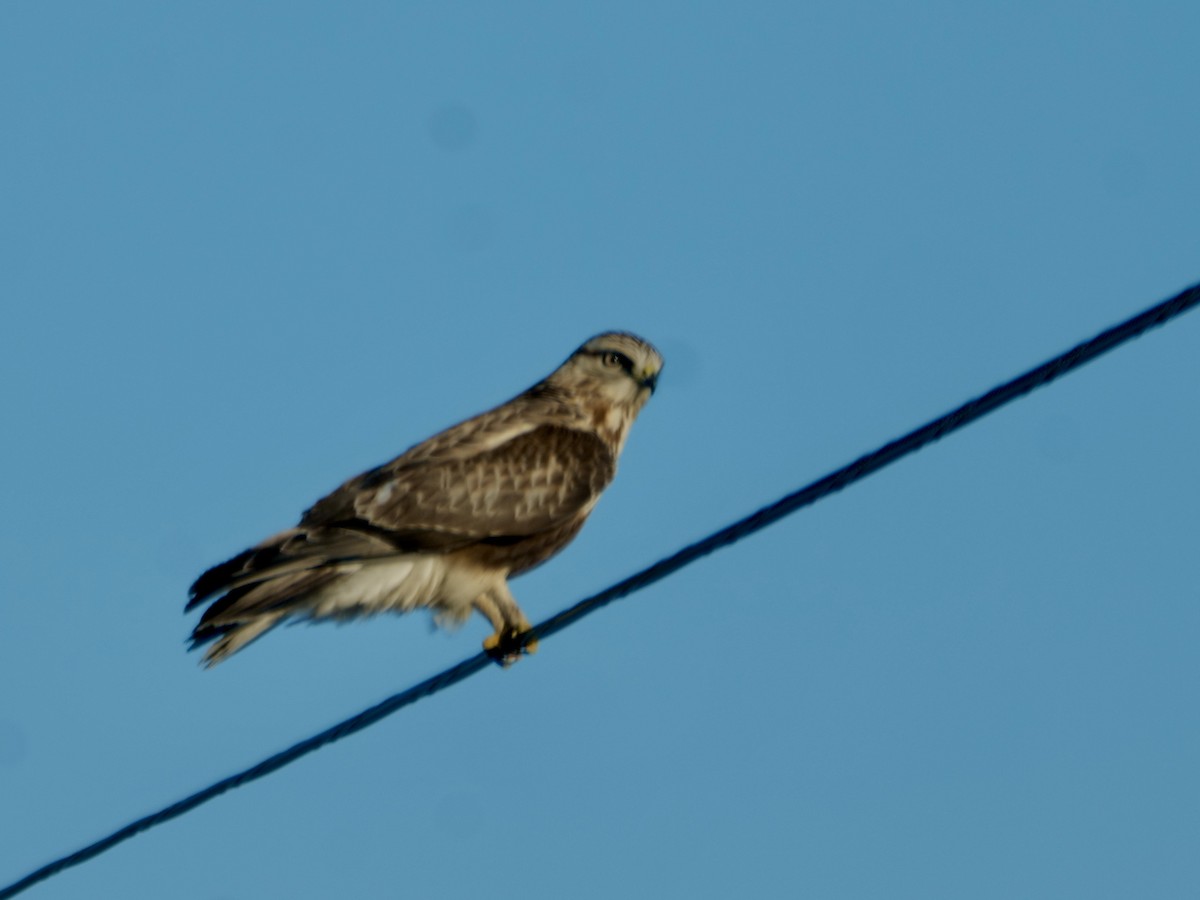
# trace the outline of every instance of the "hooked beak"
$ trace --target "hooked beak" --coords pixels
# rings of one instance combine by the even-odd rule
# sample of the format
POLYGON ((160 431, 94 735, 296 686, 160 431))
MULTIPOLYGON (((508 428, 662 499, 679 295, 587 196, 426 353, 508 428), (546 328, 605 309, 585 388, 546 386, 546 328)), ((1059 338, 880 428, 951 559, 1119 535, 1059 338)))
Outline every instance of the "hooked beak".
POLYGON ((644 375, 640 381, 640 385, 645 388, 648 388, 652 395, 655 390, 658 382, 659 372, 655 371, 644 375))

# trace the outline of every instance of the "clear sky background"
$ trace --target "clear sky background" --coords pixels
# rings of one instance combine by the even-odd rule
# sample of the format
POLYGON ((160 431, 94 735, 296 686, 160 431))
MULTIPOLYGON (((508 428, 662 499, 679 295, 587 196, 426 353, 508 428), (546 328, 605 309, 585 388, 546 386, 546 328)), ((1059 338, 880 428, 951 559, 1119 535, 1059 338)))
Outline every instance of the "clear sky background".
MULTIPOLYGON (((184 591, 199 571, 286 525, 341 480, 527 387, 594 332, 623 327, 656 341, 667 359, 661 387, 635 427, 617 479, 575 545, 513 588, 537 621, 1200 278, 1200 5, 1188 2, 1086 3, 121 3, 8 0, 0 8, 0 876, 2 884, 478 651, 485 623, 431 635, 427 615, 279 630, 211 672, 185 651, 184 591)), ((1200 474, 1200 315, 1192 314, 892 468, 577 625, 507 672, 496 669, 30 890, 29 898, 783 897, 1054 898, 1194 897, 1200 889, 1200 575, 1196 568, 1200 474)))

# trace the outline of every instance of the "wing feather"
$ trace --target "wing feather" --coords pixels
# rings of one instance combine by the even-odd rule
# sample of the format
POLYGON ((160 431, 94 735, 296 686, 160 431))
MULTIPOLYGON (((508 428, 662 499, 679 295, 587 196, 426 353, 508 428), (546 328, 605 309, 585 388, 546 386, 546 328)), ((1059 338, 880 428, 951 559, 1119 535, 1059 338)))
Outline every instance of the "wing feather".
POLYGON ((331 525, 360 529, 404 543, 447 545, 486 539, 528 536, 554 528, 581 515, 586 515, 616 472, 615 456, 606 444, 594 434, 559 426, 541 425, 468 457, 425 458, 405 463, 403 458, 348 483, 306 513, 302 526, 331 525))

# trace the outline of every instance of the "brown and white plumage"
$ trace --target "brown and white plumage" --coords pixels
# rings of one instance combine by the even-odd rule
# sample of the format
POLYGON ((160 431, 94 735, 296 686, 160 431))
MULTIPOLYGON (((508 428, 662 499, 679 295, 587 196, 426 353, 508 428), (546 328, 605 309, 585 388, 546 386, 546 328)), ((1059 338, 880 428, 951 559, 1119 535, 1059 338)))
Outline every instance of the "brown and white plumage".
POLYGON ((475 609, 487 617, 495 630, 484 645, 493 650, 530 625, 509 590, 507 579, 540 564, 563 548, 576 535, 613 475, 630 426, 654 388, 663 360, 653 345, 631 334, 611 331, 588 340, 548 377, 505 404, 445 430, 389 462, 349 480, 305 512, 299 524, 204 572, 192 586, 188 610, 213 597, 192 634, 192 648, 207 645, 204 663, 214 665, 286 619, 345 619, 388 610, 401 612, 429 606, 438 621, 461 622, 475 609))

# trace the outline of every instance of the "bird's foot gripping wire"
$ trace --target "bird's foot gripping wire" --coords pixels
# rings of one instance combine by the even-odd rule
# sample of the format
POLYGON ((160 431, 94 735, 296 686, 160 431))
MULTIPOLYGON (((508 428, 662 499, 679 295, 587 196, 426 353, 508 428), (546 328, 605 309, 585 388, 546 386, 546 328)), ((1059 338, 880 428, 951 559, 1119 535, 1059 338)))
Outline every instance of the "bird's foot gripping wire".
POLYGON ((524 638, 529 625, 525 622, 524 627, 509 626, 490 635, 483 642, 484 651, 496 662, 503 667, 507 668, 517 661, 522 655, 530 655, 537 652, 539 642, 534 638, 524 638))

